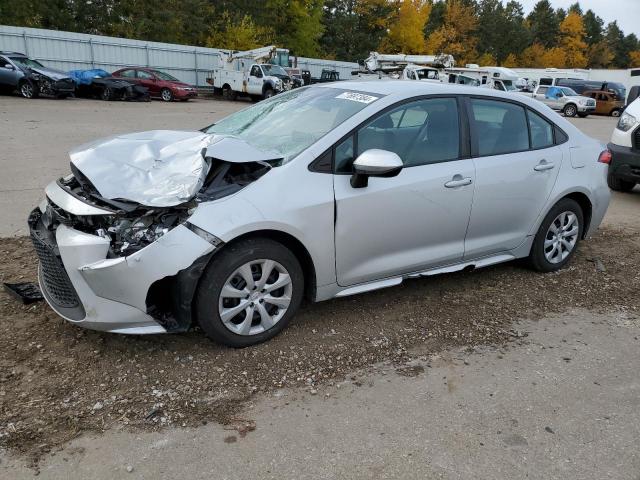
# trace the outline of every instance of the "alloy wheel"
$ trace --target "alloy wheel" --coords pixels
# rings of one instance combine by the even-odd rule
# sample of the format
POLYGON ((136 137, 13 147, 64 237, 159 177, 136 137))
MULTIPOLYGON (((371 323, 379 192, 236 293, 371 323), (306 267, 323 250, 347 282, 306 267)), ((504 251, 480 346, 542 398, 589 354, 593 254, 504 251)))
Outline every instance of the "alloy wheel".
POLYGON ((163 100, 167 102, 171 101, 172 99, 172 95, 170 90, 166 89, 164 89, 161 94, 163 100))
POLYGON ((545 238, 544 245, 544 253, 545 257, 550 263, 555 264, 562 262, 573 250, 578 240, 579 228, 578 218, 572 211, 566 211, 559 214, 550 225, 545 238))
POLYGON ((34 89, 33 85, 29 82, 24 82, 26 83, 23 83, 20 90, 23 97, 27 98, 29 99, 33 97, 34 93, 34 89))
POLYGON ((574 117, 576 114, 576 108, 570 105, 565 108, 565 115, 569 117, 574 117))
POLYGON ((268 330, 281 320, 287 311, 291 302, 292 294, 292 280, 287 270, 278 262, 268 259, 257 259, 244 264, 235 270, 226 280, 220 294, 218 302, 218 312, 224 326, 235 334, 247 336, 259 334, 268 330))

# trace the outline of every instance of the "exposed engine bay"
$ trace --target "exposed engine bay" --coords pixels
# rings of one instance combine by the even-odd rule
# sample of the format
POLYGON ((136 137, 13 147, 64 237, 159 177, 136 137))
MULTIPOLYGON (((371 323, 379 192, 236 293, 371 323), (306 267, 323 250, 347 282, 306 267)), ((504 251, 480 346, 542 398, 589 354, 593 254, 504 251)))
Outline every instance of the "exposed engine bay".
POLYGON ((83 232, 109 239, 110 247, 107 258, 113 258, 131 255, 157 240, 175 227, 185 222, 199 203, 216 200, 235 193, 259 178, 270 170, 273 166, 266 162, 233 163, 220 160, 207 158, 207 162, 210 166, 202 187, 191 200, 178 205, 167 207, 150 207, 125 199, 114 200, 103 197, 89 180, 72 164, 72 174, 59 180, 58 185, 75 197, 95 206, 113 213, 110 215, 73 215, 65 211, 50 201, 43 216, 43 224, 52 231, 60 223, 83 232))

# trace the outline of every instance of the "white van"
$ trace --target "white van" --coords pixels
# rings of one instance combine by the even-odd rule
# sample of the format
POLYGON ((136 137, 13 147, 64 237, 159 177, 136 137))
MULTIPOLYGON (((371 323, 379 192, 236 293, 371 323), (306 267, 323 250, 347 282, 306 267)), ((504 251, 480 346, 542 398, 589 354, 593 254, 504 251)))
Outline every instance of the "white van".
POLYGON ((611 189, 619 191, 629 191, 633 189, 636 184, 640 183, 640 97, 630 103, 620 117, 616 127, 613 133, 608 147, 612 154, 608 177, 608 184, 611 189))

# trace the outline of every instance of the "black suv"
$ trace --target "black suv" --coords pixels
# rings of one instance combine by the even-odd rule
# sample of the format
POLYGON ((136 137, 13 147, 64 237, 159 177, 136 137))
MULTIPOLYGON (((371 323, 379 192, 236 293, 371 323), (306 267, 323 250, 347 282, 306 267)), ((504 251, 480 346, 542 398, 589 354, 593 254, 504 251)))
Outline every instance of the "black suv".
POLYGON ((64 98, 74 93, 75 89, 75 82, 64 72, 46 67, 35 60, 30 59, 23 53, 0 51, 0 89, 8 91, 18 90, 21 95, 26 98, 35 98, 42 94, 60 98, 64 98))

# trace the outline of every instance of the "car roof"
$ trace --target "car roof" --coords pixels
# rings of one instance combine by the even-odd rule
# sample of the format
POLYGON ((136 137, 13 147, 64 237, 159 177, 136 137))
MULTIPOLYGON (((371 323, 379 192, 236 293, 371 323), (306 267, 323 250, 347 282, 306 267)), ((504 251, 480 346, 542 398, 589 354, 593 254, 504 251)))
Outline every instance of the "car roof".
POLYGON ((500 91, 495 89, 444 83, 426 82, 411 80, 381 79, 383 80, 348 81, 344 81, 321 84, 317 85, 318 88, 328 88, 354 90, 359 92, 391 96, 400 98, 424 95, 437 95, 452 94, 492 96, 509 99, 517 99, 519 102, 528 97, 523 95, 500 91))
POLYGON ((8 55, 15 56, 26 57, 28 56, 24 54, 19 52, 7 51, 0 51, 0 54, 3 55, 8 55))

